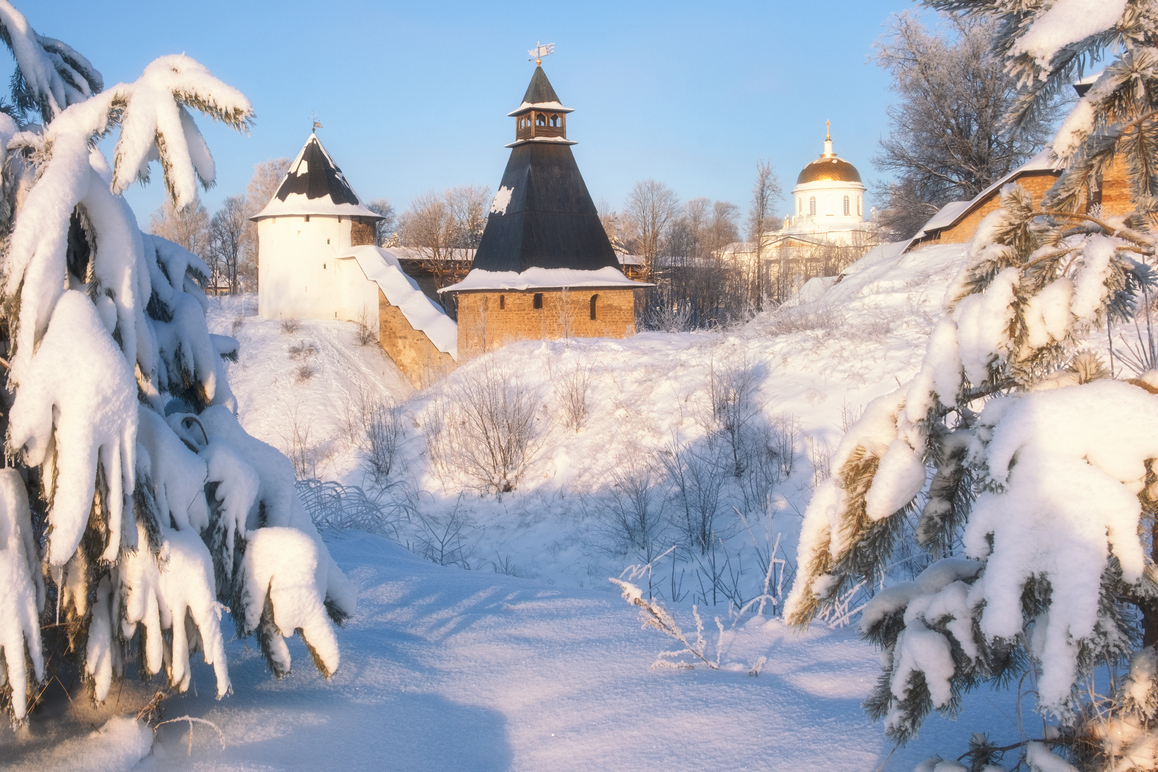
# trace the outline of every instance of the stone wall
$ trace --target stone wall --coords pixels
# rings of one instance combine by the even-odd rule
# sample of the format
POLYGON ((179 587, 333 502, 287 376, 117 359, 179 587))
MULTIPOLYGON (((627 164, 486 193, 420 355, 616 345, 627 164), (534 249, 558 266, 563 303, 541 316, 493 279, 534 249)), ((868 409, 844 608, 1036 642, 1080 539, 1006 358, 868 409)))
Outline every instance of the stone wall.
MULTIPOLYGON (((1000 190, 996 190, 976 208, 954 225, 941 231, 936 243, 961 243, 971 241, 982 219, 1000 206, 1000 190)), ((1054 185, 1060 173, 1046 170, 1025 173, 1014 181, 1033 195, 1035 201, 1039 202, 1047 191, 1054 185)))
POLYGON ((625 338, 635 334, 635 306, 634 291, 629 289, 556 289, 539 291, 471 292, 458 293, 458 353, 460 362, 499 348, 509 342, 519 340, 557 339, 567 337, 600 337, 625 338), (536 295, 541 299, 541 308, 536 308, 536 295), (592 320, 592 298, 595 298, 595 312, 592 320))
POLYGON ((360 217, 351 217, 350 247, 365 245, 375 245, 375 221, 368 218, 360 217))
POLYGON ((392 305, 379 289, 379 341, 385 351, 416 388, 422 388, 456 366, 454 359, 447 353, 439 351, 424 333, 413 328, 397 306, 392 305))

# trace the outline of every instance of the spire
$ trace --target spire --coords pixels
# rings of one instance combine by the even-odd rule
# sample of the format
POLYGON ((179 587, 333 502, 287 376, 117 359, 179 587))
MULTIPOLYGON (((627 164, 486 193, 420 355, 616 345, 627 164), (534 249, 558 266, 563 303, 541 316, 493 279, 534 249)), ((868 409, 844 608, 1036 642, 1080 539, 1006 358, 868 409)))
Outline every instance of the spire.
POLYGON ((507 115, 516 118, 516 141, 506 147, 512 147, 527 142, 549 142, 557 144, 576 144, 566 138, 566 114, 574 110, 561 104, 557 95, 540 65, 537 65, 520 106, 507 115))
POLYGON ((566 139, 566 114, 573 110, 562 106, 541 67, 537 66, 519 108, 510 114, 516 121, 516 141, 507 146, 513 148, 473 262, 472 269, 500 272, 507 271, 522 272, 530 268, 561 268, 596 271, 606 267, 618 268, 619 264, 569 146, 576 143, 566 139))
POLYGON ((834 157, 830 128, 830 121, 826 120, 826 133, 824 149, 824 157, 834 157))
POLYGON ((559 99, 540 65, 537 65, 522 101, 526 104, 558 103, 559 99))

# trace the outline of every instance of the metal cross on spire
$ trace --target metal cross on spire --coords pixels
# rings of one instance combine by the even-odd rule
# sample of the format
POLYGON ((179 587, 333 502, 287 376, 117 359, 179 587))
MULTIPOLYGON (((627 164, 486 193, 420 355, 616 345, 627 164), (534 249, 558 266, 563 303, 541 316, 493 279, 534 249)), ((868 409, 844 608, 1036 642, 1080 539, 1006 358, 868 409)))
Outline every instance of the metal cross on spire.
POLYGON ((554 53, 554 49, 555 47, 553 43, 546 44, 538 43, 535 48, 528 51, 530 55, 530 59, 535 61, 536 65, 541 65, 542 58, 554 53))

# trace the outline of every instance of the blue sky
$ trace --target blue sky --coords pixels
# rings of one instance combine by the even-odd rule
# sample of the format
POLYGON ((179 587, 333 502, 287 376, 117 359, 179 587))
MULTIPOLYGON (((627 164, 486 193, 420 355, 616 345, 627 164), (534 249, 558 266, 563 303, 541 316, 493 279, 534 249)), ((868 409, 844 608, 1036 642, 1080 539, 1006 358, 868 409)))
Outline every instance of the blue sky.
MULTIPOLYGON (((211 212, 224 196, 242 192, 257 161, 296 154, 309 133, 311 112, 325 124, 319 135, 362 199, 388 198, 399 212, 418 194, 458 184, 497 186, 509 153, 503 146, 514 139, 514 121, 505 114, 517 106, 535 67, 525 52, 539 41, 557 44, 543 66, 564 104, 575 109, 567 124, 578 162, 594 199, 618 208, 635 181, 650 177, 670 185, 683 200, 698 196, 734 201, 746 212, 757 160, 770 159, 788 194, 800 169, 821 152, 825 119, 832 121, 836 152, 856 165, 867 183, 878 176, 870 164, 878 139, 887 131, 888 78, 871 60, 873 44, 890 14, 916 7, 908 0, 830 0, 826 2, 664 2, 480 3, 476 2, 340 3, 201 0, 195 3, 42 0, 17 5, 38 32, 67 42, 88 57, 111 84, 136 78, 151 59, 181 51, 204 63, 219 78, 241 89, 254 105, 257 121, 247 137, 199 119, 218 164, 218 184, 202 196, 211 212)), ((156 180, 127 194, 143 224, 165 194, 156 180)))

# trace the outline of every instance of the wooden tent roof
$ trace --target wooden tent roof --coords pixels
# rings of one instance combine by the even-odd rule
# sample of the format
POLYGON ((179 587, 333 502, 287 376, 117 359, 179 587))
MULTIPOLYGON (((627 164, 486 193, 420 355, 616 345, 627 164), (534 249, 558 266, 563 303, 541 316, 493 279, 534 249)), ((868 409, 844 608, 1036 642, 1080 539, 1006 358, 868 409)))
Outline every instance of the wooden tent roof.
POLYGON ((265 208, 251 219, 289 215, 326 215, 367 217, 377 219, 382 218, 364 206, 336 164, 323 147, 315 134, 311 134, 299 154, 290 165, 278 189, 265 208))

